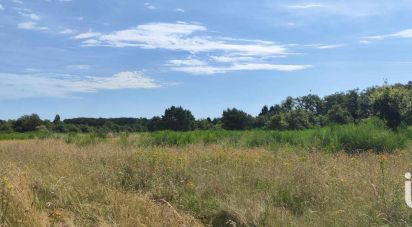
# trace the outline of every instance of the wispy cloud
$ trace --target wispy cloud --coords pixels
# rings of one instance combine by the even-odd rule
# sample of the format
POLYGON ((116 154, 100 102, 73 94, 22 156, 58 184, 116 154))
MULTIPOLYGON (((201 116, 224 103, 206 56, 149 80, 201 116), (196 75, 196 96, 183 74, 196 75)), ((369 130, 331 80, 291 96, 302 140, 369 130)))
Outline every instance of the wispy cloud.
POLYGON ((81 33, 73 37, 75 39, 88 39, 101 36, 102 35, 101 33, 93 32, 89 31, 91 32, 81 33))
POLYGON ((390 35, 393 37, 404 38, 412 38, 412 29, 408 29, 401 31, 390 35))
POLYGON ((91 68, 91 66, 89 65, 70 65, 66 66, 67 69, 76 70, 86 70, 91 68))
POLYGON ((167 65, 175 67, 178 66, 203 66, 207 64, 207 63, 204 62, 196 59, 179 59, 177 60, 170 60, 168 64, 167 65))
MULTIPOLYGON (((186 52, 195 57, 193 58, 170 60, 166 65, 170 70, 184 72, 192 74, 211 74, 235 71, 260 70, 285 71, 293 71, 302 70, 310 67, 310 65, 286 65, 274 64, 265 60, 278 57, 283 57, 289 54, 288 52, 287 45, 282 45, 271 41, 259 40, 242 39, 227 37, 216 36, 203 25, 194 23, 177 22, 175 23, 152 23, 140 25, 136 27, 104 34, 96 32, 82 33, 72 38, 81 40, 82 46, 92 47, 95 46, 102 46, 123 48, 130 47, 148 49, 162 49, 174 51, 186 52), (197 60, 201 56, 204 60, 197 60)), ((320 46, 317 48, 334 48, 335 46, 330 45, 328 46, 320 46)))
POLYGON ((312 47, 318 49, 333 49, 345 46, 342 44, 309 44, 311 45, 307 45, 305 46, 312 47))
POLYGON ((41 19, 40 18, 37 14, 33 13, 31 13, 19 12, 20 15, 30 19, 33 20, 37 21, 41 19))
POLYGON ((412 38, 412 29, 407 29, 394 33, 382 35, 378 35, 362 37, 360 41, 364 43, 373 41, 382 40, 389 38, 412 38))
POLYGON ((239 62, 250 61, 248 62, 254 61, 257 59, 253 57, 243 56, 235 56, 223 55, 221 56, 211 56, 210 59, 216 62, 223 63, 230 63, 239 62))
POLYGON ((12 0, 10 1, 16 4, 22 4, 20 5, 24 4, 24 2, 20 0, 12 0))
POLYGON ((289 5, 288 8, 295 9, 303 9, 320 8, 325 8, 326 6, 326 5, 318 3, 307 3, 303 4, 299 4, 293 5, 289 5))
POLYGON ((88 36, 78 36, 78 38, 87 39, 82 43, 88 46, 96 46, 98 45, 116 47, 138 47, 148 49, 165 49, 179 51, 186 51, 191 53, 221 51, 235 52, 241 55, 268 55, 285 54, 286 48, 281 45, 278 45, 271 42, 248 41, 215 37, 208 35, 199 35, 198 32, 207 32, 207 28, 201 25, 190 23, 178 22, 176 23, 153 23, 140 25, 136 27, 124 30, 116 31, 109 34, 100 35, 94 33, 94 39, 87 41, 88 36))
POLYGON ((177 8, 173 10, 176 12, 179 12, 184 13, 185 11, 185 10, 181 8, 177 8))
POLYGON ((271 71, 290 72, 302 70, 307 69, 313 67, 310 65, 300 65, 280 64, 258 63, 234 63, 229 65, 221 66, 213 66, 201 61, 187 60, 174 60, 169 62, 168 66, 170 66, 171 70, 181 72, 197 75, 208 75, 215 74, 232 72, 237 71, 271 71))
POLYGON ((151 78, 139 72, 121 72, 109 77, 102 77, 90 76, 84 77, 69 75, 52 75, 30 74, 10 74, 0 73, 0 95, 3 99, 18 98, 43 97, 66 97, 74 93, 83 93, 96 92, 102 90, 138 89, 150 89, 162 87, 161 85, 151 78))
POLYGON ((5 9, 1 3, 0 6, 0 11, 3 11, 5 9))
POLYGON ((63 34, 71 34, 76 33, 76 31, 72 29, 66 28, 62 30, 58 33, 63 34))
POLYGON ((152 4, 148 2, 144 3, 144 4, 146 7, 148 9, 153 10, 157 8, 152 4))
POLYGON ((16 26, 20 29, 29 30, 47 30, 48 28, 44 26, 40 26, 35 22, 23 22, 21 23, 20 23, 16 26))

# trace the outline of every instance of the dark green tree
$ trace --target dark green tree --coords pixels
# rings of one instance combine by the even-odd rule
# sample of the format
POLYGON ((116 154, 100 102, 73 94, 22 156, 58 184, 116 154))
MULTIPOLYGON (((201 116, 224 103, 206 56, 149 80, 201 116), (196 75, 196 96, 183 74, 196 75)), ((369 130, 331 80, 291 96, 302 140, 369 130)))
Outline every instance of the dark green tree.
POLYGON ((266 129, 275 130, 285 130, 289 129, 289 124, 286 119, 286 114, 282 112, 283 113, 279 113, 272 116, 270 118, 266 123, 265 127, 266 129))
POLYGON ((387 122, 388 126, 394 129, 398 127, 402 122, 409 123, 412 121, 412 90, 402 87, 395 87, 385 86, 385 87, 377 89, 371 94, 370 99, 373 114, 383 119, 387 122))
POLYGON ((195 125, 195 119, 191 112, 188 110, 183 109, 182 107, 177 107, 173 106, 165 110, 165 114, 162 116, 162 120, 164 128, 169 130, 180 131, 186 131, 193 130, 195 125))
POLYGON ((164 129, 162 118, 156 116, 149 120, 149 122, 147 126, 147 127, 150 132, 162 130, 164 129))
POLYGON ((323 103, 322 99, 318 96, 313 94, 301 97, 300 96, 297 100, 299 109, 302 109, 306 111, 311 112, 315 114, 320 114, 322 113, 323 103))
POLYGON ((34 114, 30 115, 25 115, 19 118, 13 123, 13 127, 15 131, 19 132, 23 132, 34 131, 41 125, 42 125, 42 121, 38 115, 37 114, 34 114))
POLYGON ((345 96, 344 105, 349 113, 350 113, 351 117, 356 121, 360 119, 360 99, 359 95, 358 90, 351 90, 347 92, 345 96))
POLYGON ((265 105, 262 109, 259 115, 260 116, 264 116, 269 114, 269 110, 267 106, 265 105))
POLYGON ((329 110, 327 114, 328 121, 331 122, 339 124, 346 124, 354 121, 350 113, 340 105, 338 104, 337 104, 333 106, 329 110))
POLYGON ((225 129, 230 130, 242 130, 249 129, 252 127, 253 123, 253 117, 250 115, 240 110, 234 108, 232 109, 228 109, 224 111, 223 112, 222 118, 221 120, 223 125, 221 126, 225 129))
POLYGON ((59 115, 57 114, 54 119, 53 122, 55 124, 60 124, 61 123, 61 119, 59 115))
POLYGON ((301 130, 310 128, 313 126, 312 123, 312 113, 304 110, 298 109, 299 110, 294 110, 290 111, 285 114, 285 119, 288 124, 288 129, 291 130, 301 130))
POLYGON ((284 112, 290 111, 294 109, 296 105, 295 99, 289 96, 290 97, 288 97, 282 102, 281 107, 282 111, 286 111, 284 112))
POLYGON ((11 132, 13 131, 12 124, 10 121, 6 121, 0 120, 0 131, 5 132, 11 132))

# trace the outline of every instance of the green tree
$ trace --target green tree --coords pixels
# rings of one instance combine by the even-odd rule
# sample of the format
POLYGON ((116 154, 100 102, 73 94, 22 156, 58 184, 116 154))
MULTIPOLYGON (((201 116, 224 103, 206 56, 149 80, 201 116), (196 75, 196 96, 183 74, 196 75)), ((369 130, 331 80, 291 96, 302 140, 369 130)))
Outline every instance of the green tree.
POLYGON ((262 109, 259 115, 260 116, 264 116, 268 114, 269 114, 269 108, 265 105, 262 109))
POLYGON ((20 132, 35 131, 41 124, 42 126, 42 121, 38 115, 37 114, 33 114, 31 115, 25 115, 19 118, 13 123, 13 127, 15 131, 20 132))
POLYGON ((309 112, 311 112, 315 114, 321 114, 323 105, 322 99, 319 96, 310 94, 312 95, 309 95, 300 97, 297 99, 298 105, 299 108, 309 112))
POLYGON ((285 130, 289 129, 289 124, 287 120, 286 119, 285 113, 281 112, 270 117, 265 126, 266 129, 275 130, 285 130))
POLYGON ((191 112, 188 110, 183 109, 182 107, 177 107, 173 106, 165 110, 165 114, 162 116, 162 120, 164 128, 167 129, 177 131, 186 131, 193 130, 195 125, 195 119, 191 112))
POLYGON ((299 110, 294 110, 290 111, 285 114, 285 120, 287 121, 289 130, 301 130, 305 129, 310 128, 313 126, 312 123, 312 115, 310 112, 303 110, 297 109, 299 110))
POLYGON ((196 121, 195 126, 196 124, 195 128, 201 130, 207 130, 212 129, 214 125, 213 124, 210 118, 206 119, 201 119, 196 121))
POLYGON ((405 87, 395 87, 385 86, 385 87, 377 89, 370 95, 370 101, 373 114, 383 119, 387 122, 388 126, 392 128, 396 128, 403 122, 412 123, 412 90, 410 90, 405 87))
POLYGON ((54 119, 53 122, 55 124, 60 124, 61 123, 61 119, 59 115, 57 114, 54 119))
POLYGON ((358 90, 351 90, 346 93, 345 98, 344 105, 354 120, 358 120, 360 116, 360 100, 358 90))
POLYGON ((221 120, 223 124, 223 128, 229 130, 240 130, 249 129, 252 127, 253 123, 253 117, 250 115, 242 111, 235 108, 231 109, 228 109, 224 111, 223 112, 222 118, 221 120))
POLYGON ((151 119, 150 120, 147 126, 147 127, 150 132, 157 131, 165 129, 164 128, 162 120, 162 118, 156 116, 151 119))
POLYGON ((0 131, 5 132, 11 132, 13 131, 12 124, 10 121, 4 121, 0 120, 0 131))
POLYGON ((286 112, 289 111, 293 110, 295 108, 296 104, 295 99, 289 96, 290 97, 288 97, 283 101, 281 105, 281 109, 286 112))
POLYGON ((327 119, 328 117, 329 122, 332 122, 340 124, 346 124, 354 121, 350 113, 340 105, 337 104, 333 106, 329 110, 327 114, 327 119))

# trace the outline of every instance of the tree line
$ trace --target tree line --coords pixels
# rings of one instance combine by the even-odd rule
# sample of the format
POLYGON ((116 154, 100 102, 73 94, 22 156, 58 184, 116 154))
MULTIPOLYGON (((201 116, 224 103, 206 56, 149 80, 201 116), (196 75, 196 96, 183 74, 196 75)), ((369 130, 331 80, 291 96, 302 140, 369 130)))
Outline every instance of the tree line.
POLYGON ((409 83, 371 87, 361 91, 357 89, 336 93, 323 97, 313 94, 295 98, 288 97, 280 103, 272 106, 264 106, 257 117, 252 116, 244 111, 234 108, 224 110, 221 117, 217 118, 195 119, 190 110, 173 106, 165 110, 164 114, 150 119, 146 118, 77 118, 61 120, 58 114, 53 121, 43 120, 36 114, 22 116, 16 120, 0 121, 0 132, 9 132, 48 131, 61 133, 80 132, 86 133, 93 132, 105 133, 130 132, 140 132, 166 130, 183 131, 219 129, 234 130, 264 129, 271 130, 301 130, 333 124, 340 124, 357 123, 366 118, 377 117, 383 120, 389 128, 396 129, 403 126, 412 125, 412 80, 409 83))

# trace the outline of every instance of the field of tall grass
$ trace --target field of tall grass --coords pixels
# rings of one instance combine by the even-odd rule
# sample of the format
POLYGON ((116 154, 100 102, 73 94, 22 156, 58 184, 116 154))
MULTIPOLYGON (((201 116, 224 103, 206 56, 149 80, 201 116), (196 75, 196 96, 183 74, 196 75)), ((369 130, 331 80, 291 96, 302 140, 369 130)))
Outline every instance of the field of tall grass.
POLYGON ((403 174, 412 169, 412 128, 392 131, 379 122, 367 121, 360 124, 333 126, 302 131, 209 131, 175 132, 168 131, 148 133, 111 135, 81 134, 54 134, 45 132, 0 134, 0 226, 304 226, 366 226, 375 225, 406 226, 412 222, 412 211, 403 203, 403 174))
POLYGON ((412 170, 412 149, 408 139, 410 131, 391 132, 375 125, 348 125, 298 132, 268 132, 260 131, 238 132, 215 131, 178 133, 160 132, 149 134, 134 134, 103 138, 95 135, 63 135, 31 140, 0 140, 0 226, 372 226, 408 226, 412 221, 412 212, 403 202, 404 173, 412 170))

